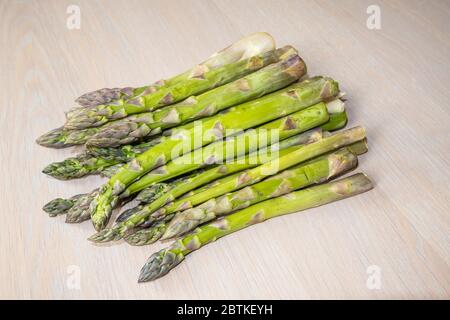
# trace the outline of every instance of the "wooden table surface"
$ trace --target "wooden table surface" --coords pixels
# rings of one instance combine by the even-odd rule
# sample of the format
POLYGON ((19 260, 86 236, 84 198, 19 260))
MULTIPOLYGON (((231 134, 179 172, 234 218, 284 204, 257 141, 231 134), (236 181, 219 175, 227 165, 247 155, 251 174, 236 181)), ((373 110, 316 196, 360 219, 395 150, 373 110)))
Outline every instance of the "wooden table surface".
POLYGON ((185 298, 267 298, 284 299, 306 298, 450 298, 449 216, 450 118, 450 1, 324 1, 217 0, 213 1, 139 1, 133 0, 75 1, 81 11, 81 29, 67 29, 67 8, 73 1, 38 1, 0 0, 0 135, 1 186, 0 261, 0 298, 87 299, 143 298, 154 299, 185 298), (103 181, 97 177, 65 182, 49 178, 40 172, 46 164, 74 154, 76 150, 50 150, 34 143, 36 136, 63 123, 63 112, 74 105, 74 97, 96 88, 144 84, 178 73, 239 38, 254 31, 267 31, 276 38, 278 45, 293 44, 307 63, 310 75, 329 75, 337 79, 347 94, 350 125, 360 124, 367 128, 370 152, 361 158, 360 168, 374 180, 375 189, 366 194, 305 212, 281 217, 228 236, 188 256, 184 262, 167 276, 155 282, 137 285, 136 281, 140 269, 147 257, 161 246, 131 247, 123 243, 104 247, 94 246, 85 239, 94 232, 91 224, 67 225, 62 217, 50 219, 40 208, 54 197, 72 195, 90 190, 103 181), (381 29, 369 29, 367 8, 372 3, 380 7, 381 29))

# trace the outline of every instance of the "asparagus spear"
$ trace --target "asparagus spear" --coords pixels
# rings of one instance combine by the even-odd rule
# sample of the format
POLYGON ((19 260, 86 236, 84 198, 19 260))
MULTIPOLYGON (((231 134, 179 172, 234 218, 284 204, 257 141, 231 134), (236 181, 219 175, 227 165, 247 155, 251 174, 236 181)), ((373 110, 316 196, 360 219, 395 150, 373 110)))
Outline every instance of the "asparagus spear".
POLYGON ((345 172, 356 168, 357 164, 357 160, 356 156, 346 148, 337 151, 302 164, 263 181, 235 192, 211 199, 197 207, 166 216, 163 220, 159 221, 148 228, 144 228, 127 234, 124 238, 126 242, 132 245, 148 245, 160 239, 165 239, 177 237, 192 230, 198 225, 214 219, 218 216, 222 216, 230 213, 236 210, 240 210, 254 204, 271 198, 276 197, 307 186, 311 184, 318 183, 331 179, 345 172))
POLYGON ((225 194, 217 198, 213 198, 191 209, 179 212, 175 216, 168 225, 162 239, 166 239, 176 237, 186 233, 192 230, 197 226, 221 216, 228 214, 236 210, 245 208, 256 203, 285 194, 310 185, 320 183, 331 179, 357 167, 357 157, 345 148, 323 156, 306 163, 298 165, 277 175, 264 180, 260 182, 231 193, 225 194))
POLYGON ((192 69, 170 78, 164 80, 160 80, 149 86, 145 86, 137 88, 125 87, 127 88, 106 88, 87 93, 76 99, 76 102, 85 107, 94 107, 98 105, 104 105, 119 99, 128 99, 140 95, 145 92, 154 92, 162 88, 169 87, 186 80, 190 78, 192 74, 199 73, 195 70, 213 70, 238 61, 275 49, 275 43, 273 38, 269 34, 262 32, 258 32, 245 37, 222 50, 213 54, 209 58, 192 69))
POLYGON ((101 127, 93 128, 89 128, 78 130, 69 130, 63 127, 61 127, 50 131, 40 136, 36 141, 39 145, 52 148, 63 148, 83 144, 91 137, 101 129, 101 127))
MULTIPOLYGON (((202 96, 195 97, 194 95, 199 94, 219 86, 225 85, 230 82, 252 73, 262 68, 296 53, 296 51, 290 45, 276 50, 273 50, 211 70, 202 67, 196 68, 189 78, 185 80, 168 87, 162 88, 153 92, 145 92, 141 95, 129 100, 116 100, 114 104, 102 105, 96 107, 80 109, 78 113, 73 113, 71 117, 66 121, 65 127, 69 129, 80 129, 99 126, 109 121, 127 117, 133 114, 147 112, 178 102, 191 96, 188 102, 181 105, 192 106, 193 102, 202 96)), ((171 120, 174 112, 178 111, 178 109, 170 109, 170 113, 158 112, 154 114, 155 120, 164 123, 171 120)), ((240 81, 241 84, 247 85, 240 81)))
POLYGON ((150 112, 146 112, 131 116, 117 122, 113 125, 106 126, 88 140, 86 145, 103 146, 115 146, 132 141, 174 126, 183 123, 213 115, 219 111, 229 107, 261 96, 284 87, 295 81, 305 73, 306 69, 304 64, 297 55, 292 54, 287 59, 268 66, 237 80, 199 95, 191 97, 174 105, 150 112))
MULTIPOLYGON (((260 32, 247 36, 221 51, 214 54, 208 59, 195 67, 181 74, 166 80, 161 80, 152 85, 138 88, 134 88, 128 87, 124 88, 102 89, 88 93, 75 100, 86 107, 74 108, 66 114, 66 118, 72 118, 81 113, 83 113, 95 106, 107 103, 119 103, 125 100, 134 98, 140 95, 153 93, 160 89, 169 87, 192 78, 192 76, 199 75, 199 71, 206 70, 215 70, 229 64, 248 59, 253 56, 274 50, 274 40, 269 34, 260 32)), ((43 146, 55 148, 62 148, 85 143, 87 139, 100 130, 100 128, 93 128, 78 130, 72 130, 63 127, 53 130, 43 135, 37 139, 37 143, 43 146)), ((280 49, 277 53, 280 54, 280 49)))
MULTIPOLYGON (((287 137, 303 131, 304 127, 301 125, 301 121, 304 117, 304 112, 297 112, 289 116, 275 121, 267 126, 262 126, 261 129, 267 130, 279 126, 284 122, 291 124, 288 126, 282 126, 280 133, 280 141, 287 137), (296 126, 296 130, 292 129, 296 126)), ((340 101, 333 102, 334 110, 331 110, 331 102, 327 103, 328 112, 330 116, 329 121, 321 126, 324 129, 332 131, 340 129, 345 126, 346 122, 341 120, 346 117, 344 106, 344 104, 340 101)), ((153 172, 148 173, 132 184, 123 192, 124 197, 143 190, 157 181, 161 181, 161 170, 155 173, 153 172)), ((165 166, 163 172, 173 173, 178 170, 181 170, 181 166, 174 167, 172 162, 165 166)), ((180 163, 188 163, 184 158, 190 159, 191 155, 182 156, 180 163)), ((234 154, 239 155, 244 151, 237 150, 234 154)), ((198 161, 192 161, 193 165, 197 165, 198 161)), ((286 141, 287 145, 291 146, 289 141, 286 141)), ((189 170, 183 168, 183 172, 189 170)), ((295 137, 290 141, 295 141, 295 137)), ((256 140, 260 140, 259 136, 256 140)), ((252 149, 250 146, 250 152, 252 149)), ((215 154, 212 151, 211 154, 215 154)))
MULTIPOLYGON (((156 83, 152 85, 135 88, 131 87, 115 88, 104 88, 83 94, 74 101, 84 108, 92 108, 101 105, 112 103, 113 101, 122 99, 126 100, 137 95, 141 93, 147 89, 156 91, 161 86, 156 83)), ((65 117, 70 118, 74 116, 74 114, 78 113, 82 108, 74 108, 67 112, 65 117)))
POLYGON ((368 177, 361 172, 350 177, 304 189, 279 197, 261 202, 213 222, 200 227, 193 233, 182 238, 176 241, 170 246, 155 253, 149 258, 141 270, 138 282, 143 282, 157 279, 165 275, 185 258, 186 255, 199 248, 222 237, 244 228, 263 221, 286 214, 292 213, 319 206, 343 199, 371 190, 373 187, 372 183, 368 177))
POLYGON ((117 148, 107 147, 103 148, 97 147, 91 147, 87 148, 88 153, 94 156, 108 160, 115 160, 119 162, 125 162, 131 159, 153 147, 161 142, 161 137, 157 137, 151 139, 147 141, 132 145, 125 145, 117 148))
POLYGON ((79 223, 90 219, 90 213, 89 206, 92 200, 98 193, 98 188, 89 193, 85 194, 78 198, 71 208, 67 211, 66 218, 66 223, 79 223))
MULTIPOLYGON (((318 128, 292 137, 270 146, 267 151, 256 151, 247 156, 243 157, 243 161, 239 161, 221 164, 203 172, 195 178, 178 185, 152 202, 144 206, 139 206, 124 213, 126 217, 112 228, 105 229, 90 237, 89 240, 96 242, 104 242, 121 239, 128 232, 138 226, 146 223, 151 226, 155 219, 149 219, 152 213, 164 205, 200 186, 204 185, 222 177, 250 168, 255 167, 272 159, 276 156, 283 156, 297 149, 299 146, 317 141, 322 138, 322 131, 318 128), (261 157, 260 154, 267 154, 267 157, 261 157)), ((167 166, 170 172, 170 165, 172 162, 167 166)), ((188 196, 196 194, 195 192, 188 196)))
MULTIPOLYGON (((321 77, 307 80, 273 94, 243 104, 234 108, 230 111, 200 122, 202 131, 195 127, 190 130, 185 130, 169 137, 159 144, 139 156, 125 166, 102 187, 100 193, 93 202, 91 208, 91 219, 96 229, 100 230, 105 227, 109 219, 111 209, 119 194, 133 181, 152 169, 162 165, 177 156, 175 152, 188 145, 190 147, 193 142, 199 147, 231 134, 228 129, 239 128, 243 130, 271 120, 287 113, 291 113, 324 99, 335 96, 338 91, 338 84, 330 79, 321 77), (269 106, 272 112, 267 112, 269 106)), ((298 56, 297 56, 288 60, 292 65, 292 69, 286 72, 294 73, 298 75, 304 71, 304 65, 298 56)))
POLYGON ((139 192, 135 199, 141 204, 138 206, 127 210, 120 214, 115 222, 121 222, 127 220, 133 214, 143 209, 143 205, 148 204, 154 209, 149 208, 148 212, 152 212, 164 204, 182 196, 191 196, 197 192, 203 191, 202 188, 194 189, 199 186, 208 183, 204 188, 208 188, 212 185, 211 181, 238 171, 254 167, 271 158, 271 155, 263 159, 258 155, 266 152, 268 156, 271 152, 276 156, 290 152, 296 149, 290 147, 302 145, 316 141, 322 137, 322 129, 316 128, 282 141, 281 143, 272 144, 269 148, 266 148, 267 152, 263 150, 259 150, 243 157, 243 160, 232 163, 213 166, 207 170, 199 170, 189 176, 175 179, 171 181, 155 183, 139 192))

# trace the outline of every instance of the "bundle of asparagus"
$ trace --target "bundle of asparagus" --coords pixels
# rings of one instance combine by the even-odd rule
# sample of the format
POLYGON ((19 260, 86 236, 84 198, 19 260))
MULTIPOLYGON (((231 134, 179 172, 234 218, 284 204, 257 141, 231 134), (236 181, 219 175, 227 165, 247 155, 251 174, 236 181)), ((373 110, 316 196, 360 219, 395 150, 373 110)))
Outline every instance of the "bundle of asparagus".
POLYGON ((66 112, 66 124, 37 138, 37 142, 45 147, 59 148, 85 144, 85 150, 79 155, 48 165, 42 172, 63 181, 96 173, 108 178, 107 182, 95 190, 66 199, 57 198, 46 204, 43 209, 51 216, 65 215, 68 224, 91 220, 97 232, 88 239, 100 243, 123 239, 131 245, 148 245, 160 239, 178 238, 172 245, 152 255, 141 271, 139 282, 153 280, 164 275, 183 260, 185 255, 220 237, 266 219, 310 208, 352 196, 372 188, 370 180, 362 173, 336 181, 332 180, 356 168, 359 156, 367 151, 365 131, 361 126, 340 131, 347 123, 345 103, 336 80, 320 76, 301 80, 306 73, 306 65, 292 46, 276 47, 273 38, 268 33, 255 33, 240 40, 187 71, 173 77, 140 87, 106 88, 87 93, 75 100, 80 105, 66 112), (134 201, 135 205, 121 213, 111 227, 107 228, 113 208, 134 201))

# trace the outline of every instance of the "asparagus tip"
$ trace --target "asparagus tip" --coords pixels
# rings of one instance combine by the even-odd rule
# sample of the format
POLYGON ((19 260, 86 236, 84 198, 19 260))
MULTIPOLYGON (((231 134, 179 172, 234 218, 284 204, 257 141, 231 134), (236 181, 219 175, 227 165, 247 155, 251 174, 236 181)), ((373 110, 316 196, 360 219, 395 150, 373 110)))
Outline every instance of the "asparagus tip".
POLYGON ((177 265, 184 259, 184 255, 181 253, 177 254, 171 250, 171 248, 163 249, 151 255, 147 261, 142 268, 138 279, 138 283, 155 280, 165 275, 173 268, 177 265))

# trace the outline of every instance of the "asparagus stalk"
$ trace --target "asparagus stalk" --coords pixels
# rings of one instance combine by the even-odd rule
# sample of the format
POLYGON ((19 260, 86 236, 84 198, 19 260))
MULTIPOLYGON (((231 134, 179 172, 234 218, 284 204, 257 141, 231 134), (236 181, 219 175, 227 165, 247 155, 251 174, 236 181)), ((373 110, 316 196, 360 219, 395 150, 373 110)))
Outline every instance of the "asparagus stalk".
POLYGON ((90 213, 89 206, 93 199, 98 193, 98 189, 96 189, 91 192, 83 195, 77 199, 77 200, 73 205, 67 212, 66 217, 66 223, 79 223, 90 219, 90 213))
MULTIPOLYGON (((202 93, 206 91, 222 85, 227 86, 227 83, 248 75, 262 68, 296 53, 296 50, 289 46, 265 52, 212 70, 205 68, 196 68, 189 78, 185 80, 168 87, 162 88, 153 92, 145 92, 141 95, 129 100, 115 100, 116 104, 102 105, 91 108, 80 109, 79 112, 73 114, 66 122, 65 127, 69 129, 80 129, 99 126, 109 121, 123 118, 138 113, 148 112, 180 101, 189 97, 189 101, 181 105, 190 107, 200 96, 204 100, 202 93), (198 94, 202 95, 195 97, 198 94)), ((164 123, 173 119, 172 115, 180 108, 175 109, 170 109, 170 113, 158 112, 154 113, 155 120, 164 123)), ((246 85, 246 83, 238 82, 242 85, 246 85)))
MULTIPOLYGON (((268 130, 272 129, 275 127, 281 127, 279 139, 287 146, 292 146, 290 143, 296 139, 295 135, 292 140, 284 141, 283 139, 285 138, 303 131, 305 127, 301 125, 302 120, 306 115, 300 111, 289 116, 275 121, 267 126, 262 126, 261 129, 268 130), (283 122, 291 124, 287 126, 281 125, 283 122), (292 128, 296 126, 296 131, 292 128)), ((145 189, 154 183, 162 180, 161 171, 163 171, 172 174, 178 170, 185 171, 189 169, 182 169, 181 165, 175 166, 170 162, 167 166, 157 172, 151 172, 145 175, 130 185, 123 193, 124 197, 130 195, 145 189)), ((344 105, 341 101, 336 101, 327 103, 327 108, 329 115, 329 121, 321 126, 322 129, 332 131, 340 129, 344 127, 347 121, 342 121, 342 117, 346 119, 346 115, 344 105), (334 110, 329 106, 334 106, 334 110)), ((189 161, 183 160, 192 156, 188 154, 189 155, 182 156, 180 163, 186 163, 189 161)), ((236 150, 235 152, 238 156, 244 152, 241 150, 236 150)), ((193 164, 198 165, 198 161, 191 161, 193 164)), ((254 150, 249 145, 249 151, 254 150)), ((299 144, 304 144, 301 140, 299 144)), ((256 138, 259 142, 260 137, 256 138)), ((303 138, 300 134, 300 140, 303 138)), ((219 155, 214 157, 219 158, 219 155)), ((306 133, 305 137, 309 135, 306 133)), ((208 147, 212 148, 214 145, 208 147)), ((211 154, 215 154, 212 151, 211 154)))
POLYGON ((124 195, 132 194, 145 188, 160 179, 161 171, 170 173, 191 171, 203 166, 204 160, 215 159, 219 162, 229 158, 228 154, 240 156, 250 151, 251 152, 261 147, 259 142, 266 139, 269 145, 271 137, 267 135, 273 132, 277 132, 279 140, 283 140, 323 123, 327 120, 329 115, 327 109, 331 102, 326 104, 319 103, 306 109, 298 111, 288 116, 273 121, 245 133, 244 135, 231 138, 226 141, 219 141, 203 148, 201 152, 197 152, 186 154, 158 170, 157 174, 150 172, 137 181, 132 184, 124 191, 124 195), (234 145, 235 149, 228 150, 230 144, 234 145))
MULTIPOLYGON (((132 245, 147 245, 156 241, 160 238, 164 240, 170 238, 177 237, 190 231, 200 224, 210 221, 216 218, 247 207, 256 203, 291 192, 309 185, 329 180, 343 173, 354 169, 357 165, 357 158, 348 148, 344 148, 329 154, 312 160, 306 164, 302 164, 253 185, 232 193, 226 194, 217 198, 211 199, 197 207, 166 216, 164 219, 149 227, 138 230, 133 233, 131 232, 124 237, 125 241, 132 245)), ((195 190, 205 190, 203 187, 195 190)))
MULTIPOLYGON (((258 32, 245 37, 222 50, 213 54, 209 58, 193 68, 173 77, 164 80, 160 80, 151 85, 137 88, 125 87, 127 88, 106 88, 87 93, 76 99, 76 102, 85 107, 93 107, 110 103, 116 100, 123 99, 128 99, 140 95, 145 92, 155 92, 162 88, 166 88, 187 80, 191 78, 193 74, 197 74, 199 70, 213 70, 235 62, 240 61, 259 54, 275 49, 275 43, 273 38, 269 34, 262 32, 258 32)), ((67 116, 70 118, 70 114, 67 116)))
POLYGON ((155 133, 159 133, 162 129, 166 129, 183 123, 213 115, 219 111, 229 107, 261 96, 284 87, 295 81, 305 73, 306 69, 304 64, 298 56, 289 51, 291 55, 286 59, 268 66, 237 80, 199 95, 191 97, 174 105, 151 112, 146 112, 131 116, 117 122, 113 125, 106 126, 88 140, 87 144, 97 146, 115 146, 132 141, 155 133))
POLYGON ((306 145, 288 154, 272 160, 257 167, 221 179, 216 186, 197 194, 173 202, 159 209, 153 213, 150 218, 158 220, 169 214, 189 209, 208 200, 245 187, 256 183, 269 176, 271 176, 283 170, 320 155, 356 142, 365 139, 365 130, 361 127, 355 127, 325 138, 311 144, 306 145))
MULTIPOLYGON (((108 104, 120 99, 127 100, 139 94, 140 94, 148 88, 149 91, 153 90, 156 91, 162 86, 157 83, 151 85, 135 88, 131 87, 113 88, 104 88, 89 92, 82 95, 74 100, 84 108, 92 108, 97 106, 102 105, 108 104)), ((65 114, 67 119, 72 117, 83 108, 74 108, 65 114)))
MULTIPOLYGON (((270 146, 267 151, 256 151, 247 156, 243 157, 243 161, 233 161, 229 163, 225 163, 207 170, 195 177, 195 179, 190 179, 172 189, 145 206, 139 206, 124 213, 125 219, 121 219, 113 228, 105 229, 90 237, 89 240, 96 242, 104 242, 121 239, 126 234, 136 227, 144 224, 151 225, 155 220, 155 218, 151 218, 151 214, 162 206, 199 187, 225 176, 250 168, 255 167, 272 159, 276 156, 283 156, 295 150, 302 145, 318 141, 322 136, 322 131, 318 128, 292 137, 270 146), (261 158, 260 154, 268 154, 261 158)), ((188 195, 193 196, 196 192, 188 195)), ((170 169, 170 162, 167 168, 170 169)))
POLYGON ((319 206, 350 197, 371 190, 373 186, 369 178, 361 172, 350 177, 300 190, 283 196, 261 202, 232 214, 221 219, 197 228, 196 232, 179 239, 170 246, 152 255, 147 261, 141 270, 138 282, 143 282, 157 279, 165 275, 185 258, 186 255, 199 248, 222 237, 249 226, 276 217, 286 214, 292 213, 319 206))
MULTIPOLYGON (((91 208, 91 219, 97 231, 104 228, 108 222, 112 207, 117 199, 117 195, 121 193, 130 183, 152 169, 162 165, 176 156, 175 151, 189 143, 189 148, 193 142, 200 147, 213 141, 231 134, 230 129, 238 128, 242 130, 253 127, 284 115, 295 112, 324 99, 328 99, 338 94, 338 86, 336 82, 328 78, 318 78, 307 80, 275 93, 240 105, 227 112, 200 122, 202 131, 195 127, 190 130, 185 130, 169 137, 159 144, 140 155, 125 166, 102 187, 100 193, 93 202, 91 208)), ((300 58, 297 56, 288 60, 292 67, 287 73, 299 75, 304 72, 304 65, 300 58)))
POLYGON ((320 183, 331 179, 357 167, 357 157, 345 148, 334 152, 320 157, 304 164, 297 165, 291 169, 283 171, 279 174, 252 185, 231 193, 225 194, 217 198, 213 198, 197 206, 187 210, 178 212, 168 225, 162 239, 166 239, 176 237, 186 233, 192 230, 199 225, 212 220, 216 218, 230 213, 236 210, 245 208, 256 203, 288 193, 308 186, 314 184, 320 183))

